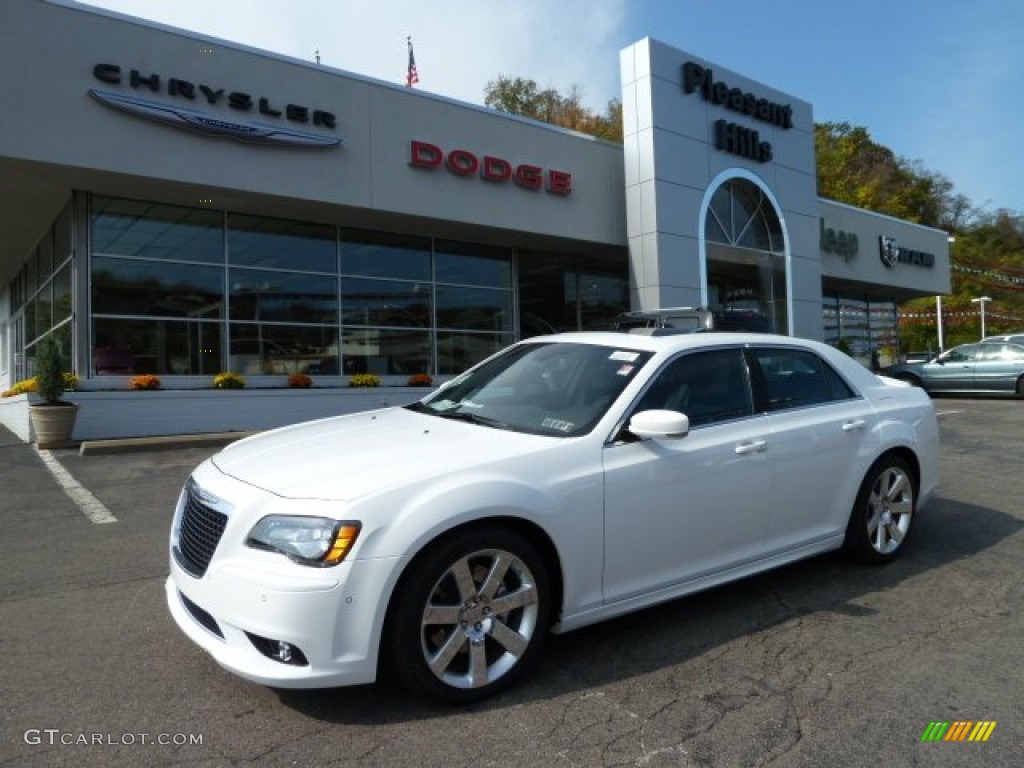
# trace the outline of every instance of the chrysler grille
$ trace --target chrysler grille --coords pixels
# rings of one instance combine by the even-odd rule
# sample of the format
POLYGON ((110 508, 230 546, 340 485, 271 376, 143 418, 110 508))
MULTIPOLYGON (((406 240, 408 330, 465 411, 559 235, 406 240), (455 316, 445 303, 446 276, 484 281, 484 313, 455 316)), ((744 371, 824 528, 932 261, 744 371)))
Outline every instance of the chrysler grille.
POLYGON ((227 516, 201 503, 196 494, 194 485, 190 481, 186 490, 186 499, 181 522, 178 546, 174 550, 177 560, 182 567, 192 575, 198 578, 204 575, 225 528, 227 516))

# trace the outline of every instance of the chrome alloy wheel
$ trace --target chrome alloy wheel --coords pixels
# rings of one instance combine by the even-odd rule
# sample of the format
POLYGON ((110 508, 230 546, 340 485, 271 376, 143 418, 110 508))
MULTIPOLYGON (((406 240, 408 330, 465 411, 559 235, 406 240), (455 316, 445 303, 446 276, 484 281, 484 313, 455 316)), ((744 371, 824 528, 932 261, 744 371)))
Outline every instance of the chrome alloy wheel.
POLYGON ((914 505, 914 488, 910 476, 898 465, 891 465, 884 469, 875 479, 868 496, 867 537, 873 549, 880 555, 888 555, 894 553, 901 545, 910 528, 914 505))
POLYGON ((431 589, 421 617, 421 649, 427 666, 438 680, 449 686, 465 689, 479 688, 493 683, 514 668, 527 649, 538 628, 539 598, 535 576, 522 560, 512 553, 499 549, 488 549, 473 552, 451 564, 431 589))

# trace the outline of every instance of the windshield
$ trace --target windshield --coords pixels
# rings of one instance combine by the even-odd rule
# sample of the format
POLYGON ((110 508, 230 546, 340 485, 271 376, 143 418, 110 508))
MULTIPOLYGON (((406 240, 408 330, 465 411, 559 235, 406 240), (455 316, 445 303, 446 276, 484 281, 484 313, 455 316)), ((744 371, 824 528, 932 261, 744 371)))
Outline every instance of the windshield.
POLYGON ((650 357, 651 353, 624 348, 572 343, 539 343, 514 346, 482 365, 458 377, 426 400, 408 407, 442 417, 461 419, 496 428, 563 437, 580 435, 590 431, 650 357))

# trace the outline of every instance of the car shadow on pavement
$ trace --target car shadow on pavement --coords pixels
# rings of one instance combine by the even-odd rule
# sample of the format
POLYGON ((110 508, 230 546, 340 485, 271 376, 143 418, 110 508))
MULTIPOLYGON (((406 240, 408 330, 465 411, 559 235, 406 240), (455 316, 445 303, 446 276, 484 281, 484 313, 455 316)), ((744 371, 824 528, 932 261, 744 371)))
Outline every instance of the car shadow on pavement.
MULTIPOLYGON (((508 691, 474 706, 472 711, 485 712, 526 705, 534 702, 598 691, 603 687, 653 673, 670 669, 718 653, 736 642, 794 622, 815 622, 824 637, 840 643, 852 633, 876 631, 880 622, 898 621, 909 632, 928 634, 947 615, 943 593, 947 578, 937 571, 986 551, 1024 528, 1024 521, 999 511, 938 496, 919 516, 906 550, 898 560, 879 568, 851 563, 837 553, 830 553, 573 632, 548 638, 534 672, 508 691)), ((448 717, 464 711, 417 699, 384 677, 384 681, 375 685, 309 691, 277 690, 282 704, 319 721, 352 724, 396 723, 448 717)), ((796 643, 806 642, 814 653, 829 653, 813 646, 817 638, 798 634, 796 643)))

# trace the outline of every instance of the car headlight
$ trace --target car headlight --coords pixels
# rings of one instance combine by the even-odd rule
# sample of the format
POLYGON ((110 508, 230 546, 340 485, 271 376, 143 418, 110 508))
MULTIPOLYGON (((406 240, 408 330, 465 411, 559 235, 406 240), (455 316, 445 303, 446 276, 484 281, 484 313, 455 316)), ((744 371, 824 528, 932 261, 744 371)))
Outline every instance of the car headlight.
POLYGON ((360 530, 360 523, 317 517, 270 515, 260 520, 249 533, 246 544, 251 547, 280 553, 299 564, 322 567, 335 565, 341 562, 352 548, 360 530))

